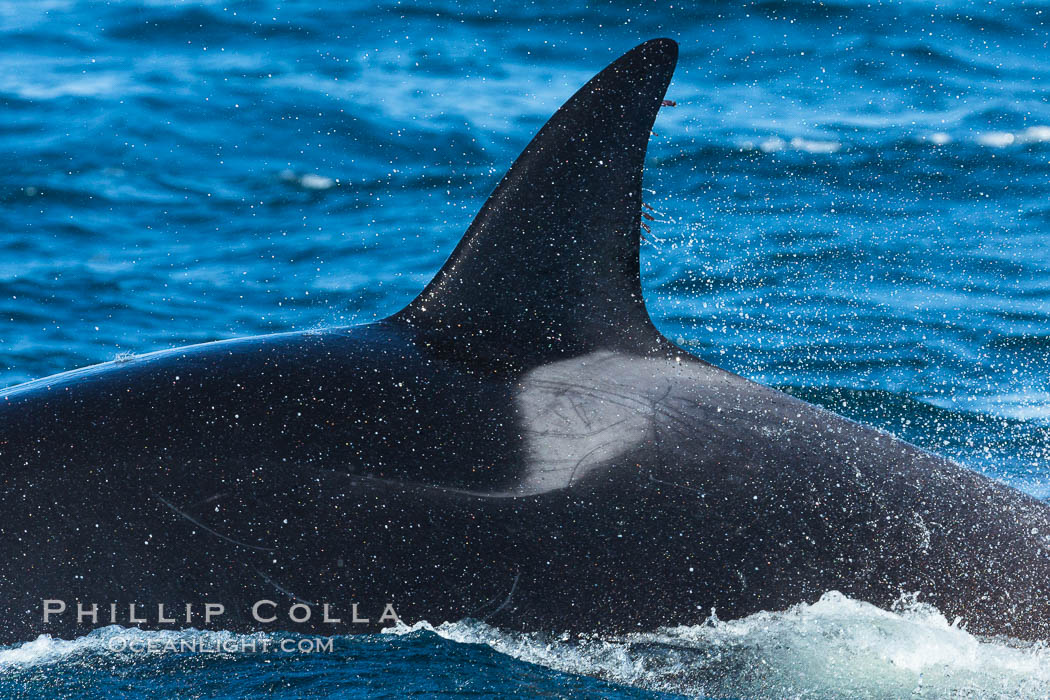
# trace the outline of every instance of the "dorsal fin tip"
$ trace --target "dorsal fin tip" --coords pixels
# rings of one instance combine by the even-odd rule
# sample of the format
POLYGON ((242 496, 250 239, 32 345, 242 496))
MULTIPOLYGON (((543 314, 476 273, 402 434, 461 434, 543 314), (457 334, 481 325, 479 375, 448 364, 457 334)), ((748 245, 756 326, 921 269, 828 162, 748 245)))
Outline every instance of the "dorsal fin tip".
POLYGON ((445 265, 419 296, 395 317, 419 327, 446 329, 486 336, 513 334, 518 344, 533 340, 554 351, 572 351, 660 338, 645 310, 639 276, 639 243, 642 173, 650 132, 677 61, 677 43, 670 39, 651 39, 623 55, 585 84, 544 125, 495 188, 445 265))

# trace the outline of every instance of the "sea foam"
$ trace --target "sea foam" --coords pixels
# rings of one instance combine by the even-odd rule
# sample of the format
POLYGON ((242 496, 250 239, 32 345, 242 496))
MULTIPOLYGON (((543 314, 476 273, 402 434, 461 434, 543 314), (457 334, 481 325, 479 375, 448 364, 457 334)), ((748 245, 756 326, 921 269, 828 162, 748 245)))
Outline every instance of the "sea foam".
POLYGON ((455 642, 483 644, 515 658, 565 672, 583 674, 654 690, 711 697, 786 698, 893 698, 906 697, 1036 698, 1050 695, 1050 647, 1008 639, 976 637, 932 607, 904 597, 890 612, 831 591, 812 604, 801 604, 781 612, 761 612, 738 620, 722 621, 713 614, 706 623, 615 637, 550 637, 505 632, 475 621, 398 628, 397 634, 432 632, 455 642))

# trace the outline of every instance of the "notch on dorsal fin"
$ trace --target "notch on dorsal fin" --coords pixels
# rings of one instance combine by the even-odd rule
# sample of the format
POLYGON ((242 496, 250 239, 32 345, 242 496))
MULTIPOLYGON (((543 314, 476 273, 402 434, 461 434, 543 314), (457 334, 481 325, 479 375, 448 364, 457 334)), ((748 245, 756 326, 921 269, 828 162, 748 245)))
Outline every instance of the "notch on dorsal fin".
POLYGON ((395 317, 423 330, 449 332, 463 341, 492 340, 509 349, 542 356, 573 354, 601 348, 635 349, 650 348, 662 340, 645 311, 639 275, 639 248, 642 172, 650 133, 677 61, 677 44, 668 38, 645 42, 606 67, 566 102, 532 140, 490 196, 443 268, 423 292, 395 317))

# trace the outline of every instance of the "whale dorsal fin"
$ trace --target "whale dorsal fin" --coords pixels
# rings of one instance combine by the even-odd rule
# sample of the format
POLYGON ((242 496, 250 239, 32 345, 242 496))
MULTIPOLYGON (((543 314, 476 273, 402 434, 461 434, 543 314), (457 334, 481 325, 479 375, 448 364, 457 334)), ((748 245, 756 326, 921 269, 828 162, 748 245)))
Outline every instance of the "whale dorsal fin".
POLYGON ((491 339, 530 354, 570 354, 605 347, 627 349, 651 346, 661 338, 648 317, 641 294, 639 259, 642 172, 649 136, 677 60, 677 44, 667 38, 645 42, 621 57, 588 82, 561 107, 531 141, 490 196, 445 265, 422 293, 395 317, 420 328, 453 332, 462 340, 491 339))

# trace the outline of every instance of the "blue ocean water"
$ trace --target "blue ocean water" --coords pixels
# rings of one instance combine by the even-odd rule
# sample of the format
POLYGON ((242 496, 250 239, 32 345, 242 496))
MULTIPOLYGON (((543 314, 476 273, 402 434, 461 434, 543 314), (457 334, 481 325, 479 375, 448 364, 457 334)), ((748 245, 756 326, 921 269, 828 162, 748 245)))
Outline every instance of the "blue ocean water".
MULTIPOLYGON (((213 339, 372 320, 397 310, 428 282, 512 159, 560 103, 607 62, 644 39, 667 35, 681 42, 680 63, 648 152, 647 201, 661 213, 643 250, 644 287, 651 314, 662 331, 709 361, 905 437, 1045 499, 1050 490, 1050 1, 1003 4, 901 0, 896 2, 602 3, 369 2, 0 0, 0 273, 0 387, 118 356, 213 339)), ((621 639, 547 639, 508 635, 469 621, 348 640, 324 654, 121 654, 106 647, 110 638, 162 639, 114 628, 76 640, 35 640, 0 651, 0 696, 358 697, 447 696, 659 697, 659 693, 751 697, 1046 696, 1050 691, 1050 652, 1006 640, 977 640, 919 604, 888 613, 830 594, 815 605, 621 639)))

